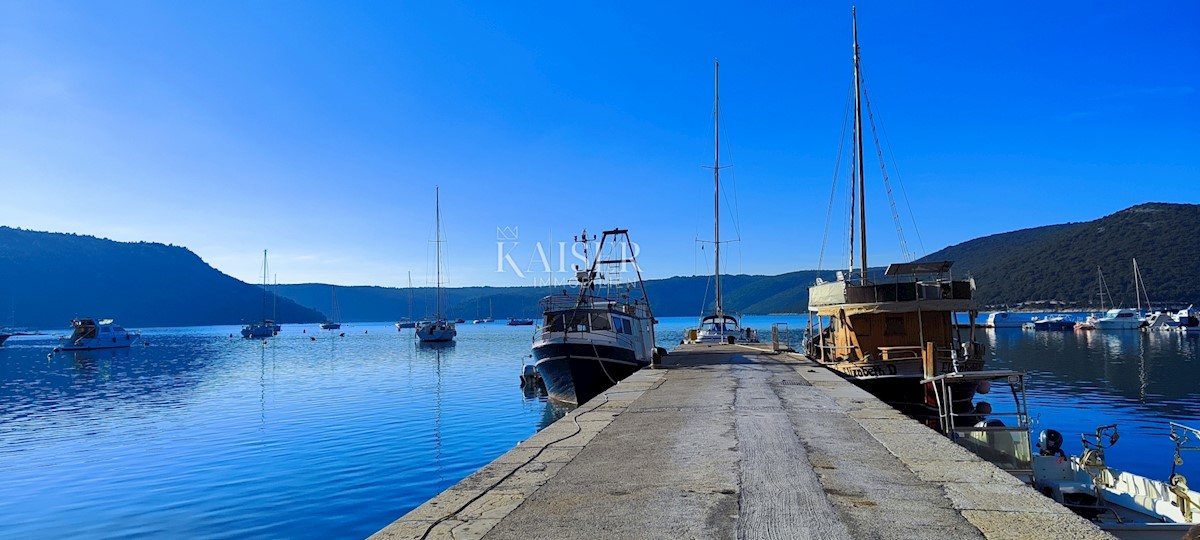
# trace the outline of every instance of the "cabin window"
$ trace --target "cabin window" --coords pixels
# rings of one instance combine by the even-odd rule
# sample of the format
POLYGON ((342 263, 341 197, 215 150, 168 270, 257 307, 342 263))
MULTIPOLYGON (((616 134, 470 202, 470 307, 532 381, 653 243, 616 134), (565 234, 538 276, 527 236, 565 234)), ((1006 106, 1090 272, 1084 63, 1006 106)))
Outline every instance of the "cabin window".
POLYGON ((633 334, 633 326, 631 321, 627 319, 623 320, 624 332, 631 335, 633 334))
POLYGON ((864 336, 870 336, 872 329, 872 323, 870 318, 863 318, 855 322, 854 326, 854 330, 857 335, 864 336))
POLYGON ((549 332, 562 332, 564 329, 564 316, 561 314, 550 314, 545 317, 544 331, 549 332))
POLYGON ((581 332, 587 332, 589 329, 589 315, 586 313, 574 313, 568 326, 568 331, 581 332))
POLYGON ((593 313, 591 316, 591 328, 594 330, 611 330, 612 328, 610 321, 606 313, 593 313))
POLYGON ((906 335, 904 321, 904 317, 886 317, 885 320, 884 335, 889 336, 899 336, 906 335))

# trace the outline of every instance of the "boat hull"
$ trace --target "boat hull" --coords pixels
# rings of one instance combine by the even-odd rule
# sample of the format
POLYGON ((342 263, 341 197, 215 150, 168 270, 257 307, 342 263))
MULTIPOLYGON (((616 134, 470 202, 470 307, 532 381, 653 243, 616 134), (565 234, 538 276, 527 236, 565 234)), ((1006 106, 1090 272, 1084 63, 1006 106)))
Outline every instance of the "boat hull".
POLYGON ((643 367, 650 365, 648 361, 638 360, 634 351, 626 348, 582 342, 578 343, 547 343, 534 346, 533 351, 536 361, 535 365, 544 380, 548 395, 555 400, 578 405, 588 401, 643 367))
POLYGON ((423 325, 417 329, 416 333, 421 342, 437 343, 453 341, 457 333, 453 324, 442 322, 436 322, 423 325))
POLYGON ((269 325, 254 325, 256 326, 244 327, 241 331, 242 337, 248 339, 272 337, 277 333, 274 327, 269 325))
POLYGON ((340 323, 322 323, 320 326, 321 329, 329 330, 333 330, 340 329, 341 325, 340 323))
POLYGON ((78 351, 108 349, 128 348, 141 339, 139 335, 131 334, 123 338, 115 337, 110 341, 106 341, 101 339, 90 340, 80 343, 63 343, 58 349, 61 351, 78 351))

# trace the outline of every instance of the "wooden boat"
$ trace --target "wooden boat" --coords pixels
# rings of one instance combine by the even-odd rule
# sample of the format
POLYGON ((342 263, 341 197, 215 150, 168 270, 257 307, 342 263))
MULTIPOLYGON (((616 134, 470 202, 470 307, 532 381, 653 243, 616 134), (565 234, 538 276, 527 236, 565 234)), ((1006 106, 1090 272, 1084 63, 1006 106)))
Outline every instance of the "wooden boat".
MULTIPOLYGON (((882 276, 871 276, 867 260, 867 228, 865 206, 865 176, 863 172, 861 85, 856 24, 854 38, 855 110, 854 121, 856 168, 857 218, 849 225, 852 246, 856 224, 858 231, 858 268, 839 273, 835 282, 819 281, 809 289, 810 322, 805 341, 805 352, 808 357, 844 376, 883 400, 909 414, 929 415, 935 407, 929 388, 920 382, 926 377, 963 370, 978 370, 983 368, 983 348, 975 339, 975 325, 957 329, 954 323, 958 314, 965 313, 968 320, 977 320, 978 309, 974 296, 975 285, 972 279, 955 279, 950 272, 953 262, 947 261, 890 264, 882 276)), ((969 407, 974 388, 965 383, 955 390, 955 399, 963 409, 969 407)))

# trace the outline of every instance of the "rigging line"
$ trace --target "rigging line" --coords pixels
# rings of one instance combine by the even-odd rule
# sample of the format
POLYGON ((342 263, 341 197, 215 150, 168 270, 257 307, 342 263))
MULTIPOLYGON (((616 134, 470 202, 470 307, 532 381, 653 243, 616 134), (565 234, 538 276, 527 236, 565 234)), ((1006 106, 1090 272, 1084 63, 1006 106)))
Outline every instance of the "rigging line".
POLYGON ((835 163, 835 168, 833 176, 833 184, 828 205, 826 218, 817 268, 818 274, 823 268, 823 259, 827 243, 835 198, 845 144, 846 134, 849 118, 850 102, 848 98, 844 112, 844 116, 835 163))
MULTIPOLYGON (((732 203, 727 191, 724 195, 727 204, 731 209, 730 214, 733 219, 737 241, 741 239, 740 232, 740 214, 738 211, 738 196, 736 174, 734 167, 735 160, 733 154, 733 148, 731 144, 727 142, 723 145, 729 157, 729 165, 721 167, 730 169, 729 175, 732 186, 733 198, 732 203)), ((727 126, 723 124, 722 134, 724 140, 728 141, 727 126)))
MULTIPOLYGON (((700 316, 702 319, 707 308, 707 294, 712 283, 713 275, 708 274, 704 290, 700 312, 700 316)), ((703 244, 701 243, 700 251, 704 256, 705 267, 707 268, 707 259, 703 244)))
POLYGON ((885 160, 875 124, 873 112, 867 91, 865 79, 861 79, 864 100, 867 106, 868 117, 871 128, 873 141, 875 145, 882 175, 893 219, 895 223, 902 254, 907 262, 911 262, 913 258, 908 248, 903 232, 901 220, 898 212, 886 168, 885 160))
POLYGON ((902 196, 906 205, 912 226, 913 232, 917 235, 919 251, 923 255, 928 253, 923 244, 923 239, 921 235, 915 219, 915 214, 912 210, 910 200, 907 194, 906 188, 899 170, 898 163, 895 158, 889 136, 886 130, 886 126, 880 121, 879 129, 883 134, 884 142, 886 142, 887 153, 891 160, 893 169, 898 182, 902 196))

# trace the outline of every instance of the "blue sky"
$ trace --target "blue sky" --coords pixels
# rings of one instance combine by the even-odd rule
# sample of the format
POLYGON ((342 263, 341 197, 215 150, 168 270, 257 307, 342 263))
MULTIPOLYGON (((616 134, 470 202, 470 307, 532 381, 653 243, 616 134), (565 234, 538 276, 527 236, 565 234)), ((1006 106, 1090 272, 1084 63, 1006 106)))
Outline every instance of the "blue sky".
MULTIPOLYGON (((726 248, 724 267, 734 272, 771 274, 817 267, 851 74, 849 3, 570 2, 0 2, 0 225, 185 245, 215 267, 245 281, 258 282, 263 248, 279 281, 403 286, 410 270, 417 285, 432 282, 433 186, 440 184, 450 285, 532 285, 533 276, 497 271, 497 227, 516 227, 520 245, 503 247, 522 267, 536 254, 533 243, 556 244, 582 229, 630 228, 649 278, 704 273, 712 261, 695 240, 711 238, 712 61, 721 59, 722 142, 727 201, 722 238, 741 238, 726 248)), ((1046 224, 1091 220, 1145 201, 1200 203, 1200 3, 928 3, 865 2, 857 5, 866 90, 887 140, 892 178, 910 247, 921 254, 980 236, 1046 224)), ((900 260, 893 221, 876 166, 868 158, 871 264, 900 260)), ((844 266, 843 204, 838 201, 823 267, 844 266)))

